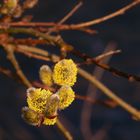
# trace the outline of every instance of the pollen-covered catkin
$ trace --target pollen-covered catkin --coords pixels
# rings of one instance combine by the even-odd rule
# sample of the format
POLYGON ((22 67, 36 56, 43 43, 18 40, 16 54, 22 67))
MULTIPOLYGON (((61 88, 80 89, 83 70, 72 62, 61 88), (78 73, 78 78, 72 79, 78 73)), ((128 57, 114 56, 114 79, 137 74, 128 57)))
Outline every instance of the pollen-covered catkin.
POLYGON ((75 94, 71 87, 69 86, 63 86, 58 90, 57 94, 59 95, 60 99, 59 107, 60 109, 64 109, 70 105, 74 100, 75 98, 75 94))
POLYGON ((54 66, 53 77, 54 82, 59 85, 64 85, 73 86, 76 81, 77 71, 77 67, 75 63, 74 64, 73 60, 69 59, 64 59, 60 61, 54 66))
POLYGON ((48 90, 43 89, 39 88, 33 90, 29 90, 28 88, 27 97, 27 101, 29 108, 39 113, 43 113, 44 112, 46 108, 46 104, 48 99, 52 93, 48 90))

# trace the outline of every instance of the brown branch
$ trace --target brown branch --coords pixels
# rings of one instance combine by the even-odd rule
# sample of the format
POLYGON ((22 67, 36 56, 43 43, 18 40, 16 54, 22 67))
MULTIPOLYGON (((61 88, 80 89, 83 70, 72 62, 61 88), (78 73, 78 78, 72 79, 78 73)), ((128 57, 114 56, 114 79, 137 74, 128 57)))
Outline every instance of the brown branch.
POLYGON ((23 50, 16 49, 16 52, 21 53, 29 57, 30 58, 34 58, 40 60, 47 61, 51 61, 50 58, 42 56, 28 52, 26 52, 23 50))
POLYGON ((13 47, 12 46, 7 44, 3 44, 3 46, 5 50, 7 53, 7 57, 15 69, 17 74, 24 84, 25 85, 28 87, 29 87, 33 86, 31 84, 22 71, 18 63, 17 59, 16 59, 14 54, 13 47))
POLYGON ((60 59, 57 55, 53 54, 50 54, 48 51, 38 48, 25 45, 21 45, 19 44, 17 45, 16 45, 14 50, 18 52, 23 53, 23 54, 28 56, 29 57, 30 57, 46 61, 51 61, 55 63, 59 61, 60 59))
POLYGON ((87 80, 89 81, 98 88, 107 96, 114 101, 124 109, 130 113, 133 117, 137 118, 137 120, 140 120, 140 111, 133 107, 127 103, 122 99, 118 97, 118 96, 105 86, 93 76, 82 69, 79 68, 78 73, 79 71, 79 74, 87 80))
POLYGON ((131 81, 140 81, 140 77, 135 75, 120 71, 120 70, 114 68, 104 64, 102 64, 93 59, 90 59, 93 57, 89 57, 89 56, 85 54, 80 52, 81 51, 76 50, 70 45, 64 42, 62 38, 60 36, 54 37, 56 36, 47 35, 38 31, 34 30, 34 29, 18 28, 10 28, 8 29, 0 29, 0 34, 5 33, 10 33, 14 34, 23 33, 31 35, 36 37, 40 37, 46 41, 46 43, 49 43, 51 45, 55 45, 59 47, 60 49, 64 49, 67 53, 67 51, 71 52, 75 55, 78 56, 87 61, 90 60, 91 60, 91 62, 104 69, 118 76, 126 78, 131 81))
POLYGON ((120 15, 124 14, 125 12, 138 5, 139 3, 140 5, 140 0, 136 0, 126 6, 118 10, 113 13, 109 14, 106 16, 96 19, 86 22, 75 25, 70 25, 70 28, 74 29, 86 27, 92 26, 96 24, 98 24, 113 18, 120 15))
POLYGON ((62 18, 58 23, 58 25, 60 25, 64 23, 64 21, 65 23, 67 19, 68 20, 77 10, 81 7, 83 3, 81 1, 75 6, 74 7, 64 18, 62 18))
POLYGON ((14 78, 15 78, 14 74, 8 69, 1 67, 0 68, 0 73, 1 73, 7 76, 7 77, 14 78))
POLYGON ((83 62, 79 63, 77 63, 77 66, 86 65, 94 63, 91 61, 93 60, 94 62, 94 60, 99 63, 101 61, 105 58, 115 54, 121 53, 121 50, 111 50, 113 51, 109 51, 98 56, 93 58, 90 58, 83 62))
MULTIPOLYGON (((79 28, 83 28, 95 25, 103 22, 118 16, 123 14, 127 11, 136 6, 139 4, 140 4, 140 0, 136 0, 126 6, 112 13, 107 15, 100 18, 99 18, 89 21, 83 23, 75 24, 68 25, 66 24, 61 25, 56 28, 59 30, 78 30, 79 28)), ((52 22, 48 23, 38 22, 32 22, 28 23, 22 22, 14 22, 12 23, 8 23, 8 26, 21 27, 48 27, 57 26, 57 23, 52 22)), ((0 25, 1 27, 5 25, 6 24, 2 23, 0 25)))
POLYGON ((117 103, 111 100, 105 100, 103 101, 98 99, 94 99, 92 98, 91 100, 91 98, 87 96, 83 96, 76 94, 76 97, 75 98, 79 100, 82 100, 88 102, 92 104, 98 104, 103 105, 107 107, 113 108, 117 106, 119 104, 115 104, 117 103))
POLYGON ((105 58, 110 56, 113 55, 120 53, 121 53, 121 50, 111 50, 113 51, 109 51, 100 55, 96 57, 95 58, 96 61, 99 62, 105 58))
POLYGON ((109 71, 110 72, 116 76, 122 77, 128 79, 130 81, 140 81, 140 77, 136 75, 130 74, 126 72, 121 71, 117 69, 106 64, 103 64, 97 61, 95 61, 97 60, 93 58, 84 53, 82 53, 79 51, 75 49, 74 49, 71 51, 74 55, 78 56, 84 60, 88 62, 86 63, 85 61, 84 64, 94 64, 100 67, 105 70, 109 71))
POLYGON ((69 130, 68 132, 67 130, 62 124, 59 119, 58 121, 57 119, 56 125, 65 137, 67 140, 73 140, 73 139, 70 133, 69 134, 69 130))
POLYGON ((47 34, 50 34, 54 31, 58 31, 58 29, 57 28, 65 22, 67 21, 65 20, 68 20, 78 9, 82 6, 82 2, 79 2, 71 11, 58 22, 56 26, 53 27, 48 30, 47 34))

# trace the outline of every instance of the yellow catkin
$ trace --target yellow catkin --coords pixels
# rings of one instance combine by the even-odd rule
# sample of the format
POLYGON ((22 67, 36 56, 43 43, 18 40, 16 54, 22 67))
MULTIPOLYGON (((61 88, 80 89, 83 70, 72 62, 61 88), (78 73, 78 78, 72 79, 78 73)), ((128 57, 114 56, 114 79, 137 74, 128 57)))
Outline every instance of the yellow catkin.
POLYGON ((60 98, 59 109, 64 109, 70 105, 74 100, 75 98, 75 94, 71 87, 69 86, 63 86, 58 90, 57 94, 58 94, 60 98))
POLYGON ((51 68, 47 65, 43 65, 43 67, 42 65, 39 72, 40 80, 41 80, 43 84, 50 86, 51 86, 53 82, 51 81, 53 81, 52 78, 52 72, 51 68))
POLYGON ((39 88, 35 89, 36 88, 29 88, 27 91, 27 101, 29 108, 36 112, 40 113, 44 113, 46 108, 46 104, 48 99, 52 94, 49 90, 47 90, 39 88))
POLYGON ((22 117, 27 123, 31 125, 36 126, 38 125, 40 121, 39 114, 32 110, 27 107, 23 107, 22 110, 22 117))
POLYGON ((77 71, 77 67, 75 63, 74 64, 73 60, 69 59, 64 59, 60 61, 54 66, 53 77, 54 82, 59 85, 66 85, 73 86, 76 81, 77 71))

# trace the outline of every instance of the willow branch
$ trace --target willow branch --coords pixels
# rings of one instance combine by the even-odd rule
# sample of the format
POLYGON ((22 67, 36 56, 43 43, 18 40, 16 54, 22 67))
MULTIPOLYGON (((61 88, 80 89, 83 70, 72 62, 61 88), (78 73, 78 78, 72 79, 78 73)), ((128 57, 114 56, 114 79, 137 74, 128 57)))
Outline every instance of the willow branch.
POLYGON ((100 61, 107 57, 108 57, 115 54, 121 53, 121 50, 113 50, 109 51, 100 55, 99 54, 96 58, 95 56, 95 60, 99 62, 100 61))
POLYGON ((54 31, 57 30, 57 26, 58 27, 68 20, 82 5, 82 2, 79 2, 71 11, 58 22, 56 26, 53 27, 48 30, 47 34, 52 34, 50 33, 54 31))
POLYGON ((126 6, 116 11, 115 12, 103 17, 96 19, 86 22, 75 25, 73 25, 69 26, 73 29, 81 28, 86 27, 92 26, 96 24, 98 24, 113 18, 120 15, 124 14, 125 12, 139 4, 140 4, 140 0, 136 0, 126 6))
MULTIPOLYGON (((100 18, 95 19, 93 20, 82 23, 76 24, 72 24, 70 25, 64 24, 57 27, 60 30, 78 30, 79 28, 83 28, 95 25, 106 21, 110 19, 114 18, 123 14, 127 11, 136 6, 139 4, 140 4, 140 0, 136 0, 132 2, 126 6, 112 13, 107 15, 100 18)), ((40 23, 35 22, 29 23, 19 22, 15 22, 17 23, 8 23, 8 26, 15 26, 17 27, 19 26, 22 27, 20 26, 24 27, 22 26, 27 27, 38 27, 36 26, 42 27, 46 27, 46 26, 48 27, 57 26, 57 23, 49 22, 51 23, 46 23, 38 22, 40 23)), ((2 22, 1 26, 4 25, 2 22)))
POLYGON ((98 88, 107 96, 117 103, 119 104, 117 105, 119 105, 133 116, 139 120, 140 120, 140 112, 136 109, 127 103, 122 99, 116 95, 114 94, 116 93, 114 93, 100 82, 93 76, 82 69, 80 67, 78 71, 79 73, 79 74, 87 80, 89 81, 98 88))
POLYGON ((59 24, 62 24, 63 23, 71 17, 82 5, 84 3, 80 2, 75 6, 74 7, 64 18, 59 21, 59 24))
POLYGON ((56 36, 47 35, 38 31, 34 30, 34 29, 18 28, 10 28, 6 29, 0 29, 0 33, 2 34, 3 33, 12 33, 14 34, 23 33, 35 36, 36 37, 42 38, 42 39, 46 40, 46 43, 49 43, 51 45, 55 45, 66 51, 70 51, 77 56, 78 56, 87 61, 90 60, 91 60, 91 63, 93 63, 102 68, 110 72, 111 72, 116 75, 119 76, 126 78, 131 81, 140 81, 140 77, 135 75, 130 74, 125 72, 123 72, 119 70, 109 66, 105 64, 102 64, 93 59, 87 55, 80 52, 81 51, 76 50, 70 45, 65 43, 60 36, 54 37, 56 36))
POLYGON ((68 130, 67 132, 67 130, 62 124, 59 120, 57 120, 56 125, 63 134, 67 140, 73 140, 73 139, 71 135, 69 132, 68 130))
POLYGON ((48 35, 45 34, 36 30, 29 28, 31 29, 23 28, 11 28, 3 29, 4 28, 0 29, 0 34, 6 33, 17 34, 21 33, 30 35, 41 38, 45 39, 46 43, 47 45, 47 43, 51 45, 56 45, 58 40, 58 37, 56 37, 48 35))
POLYGON ((17 74, 24 84, 25 86, 29 87, 33 86, 31 84, 22 71, 19 65, 17 60, 16 59, 14 54, 13 47, 10 45, 6 45, 8 44, 2 46, 4 47, 4 48, 7 53, 7 57, 15 69, 17 74))
POLYGON ((15 78, 15 75, 8 69, 1 67, 0 68, 0 73, 1 73, 7 76, 7 77, 14 78, 15 78))
POLYGON ((96 57, 87 59, 86 61, 82 62, 77 64, 78 66, 90 64, 92 63, 92 60, 96 60, 94 61, 99 62, 101 61, 107 57, 111 56, 112 55, 117 54, 121 52, 121 50, 112 50, 110 51, 109 51, 100 55, 99 55, 96 57))

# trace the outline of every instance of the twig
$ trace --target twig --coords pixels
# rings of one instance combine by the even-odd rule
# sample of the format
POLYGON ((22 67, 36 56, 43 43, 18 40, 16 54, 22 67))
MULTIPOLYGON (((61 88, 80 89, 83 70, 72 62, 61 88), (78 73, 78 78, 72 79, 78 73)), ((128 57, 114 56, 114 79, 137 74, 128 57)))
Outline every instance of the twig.
POLYGON ((79 2, 66 16, 63 16, 65 17, 61 19, 56 25, 56 26, 53 27, 48 30, 47 34, 51 34, 53 31, 57 30, 57 26, 58 27, 71 17, 81 6, 82 4, 82 2, 79 2))
MULTIPOLYGON (((92 140, 95 134, 94 135, 90 126, 90 122, 93 111, 93 105, 91 103, 85 102, 84 101, 83 106, 81 113, 81 130, 83 134, 84 139, 87 140, 92 140)), ((99 100, 99 96, 101 95, 97 94, 98 89, 97 87, 92 85, 93 84, 89 84, 88 90, 86 96, 90 97, 88 98, 99 100)), ((92 74, 96 76, 97 80, 101 81, 102 78, 105 71, 105 70, 100 68, 96 66, 92 74)), ((115 44, 111 42, 105 47, 105 49, 101 55, 111 51, 115 51, 116 47, 116 44, 115 44)), ((109 60, 111 59, 112 55, 108 56, 110 57, 106 57, 100 61, 102 61, 102 63, 108 64, 109 60)), ((118 104, 110 99, 108 100, 110 100, 109 104, 112 108, 118 106, 118 104)), ((99 56, 95 57, 95 60, 97 57, 99 56)))
POLYGON ((45 39, 47 45, 47 43, 50 45, 57 45, 58 41, 57 43, 58 39, 58 37, 56 37, 48 35, 45 34, 36 30, 29 28, 31 29, 23 28, 9 28, 5 29, 0 29, 0 34, 6 33, 19 34, 20 33, 27 34, 37 37, 43 37, 41 38, 45 39))
POLYGON ((8 69, 1 67, 0 68, 0 73, 1 73, 11 78, 15 78, 14 74, 8 69))
POLYGON ((138 119, 139 121, 140 119, 140 112, 136 109, 127 103, 116 95, 109 89, 106 87, 93 76, 82 69, 80 67, 78 71, 79 73, 79 74, 87 80, 91 82, 91 83, 97 87, 106 95, 110 98, 127 111, 134 117, 138 119))
POLYGON ((6 45, 3 45, 4 48, 7 53, 7 57, 12 64, 15 69, 17 74, 24 84, 25 85, 28 87, 31 87, 32 86, 28 79, 26 77, 23 73, 18 63, 18 61, 17 61, 13 52, 13 47, 10 45, 4 44, 6 45))
POLYGON ((116 54, 121 53, 121 50, 114 50, 107 52, 100 55, 96 57, 95 58, 96 61, 98 62, 102 60, 106 57, 116 54))
POLYGON ((18 52, 22 53, 27 56, 30 57, 37 59, 38 59, 46 61, 50 61, 54 62, 54 63, 59 61, 60 59, 57 55, 53 54, 49 54, 49 52, 45 50, 38 48, 30 46, 18 44, 19 45, 16 45, 14 50, 18 52))
MULTIPOLYGON (((78 24, 70 25, 65 27, 65 29, 69 29, 67 28, 74 29, 83 28, 95 25, 96 24, 98 24, 113 18, 115 17, 123 14, 130 9, 139 4, 140 4, 140 0, 136 0, 126 6, 116 11, 115 12, 103 17, 99 18, 86 22, 78 24)), ((63 26, 62 27, 63 29, 63 26)))
POLYGON ((140 77, 136 75, 130 74, 126 72, 121 71, 117 69, 106 64, 103 64, 97 61, 93 58, 84 53, 82 53, 78 50, 74 49, 73 48, 71 52, 75 55, 78 56, 83 59, 87 61, 87 63, 85 61, 84 64, 90 64, 92 63, 100 67, 105 70, 109 71, 110 72, 116 76, 122 77, 128 79, 130 81, 140 81, 140 77))
POLYGON ((96 57, 87 59, 85 62, 78 63, 77 65, 79 66, 83 65, 92 64, 93 63, 92 60, 94 61, 94 60, 98 62, 98 63, 105 58, 115 54, 117 54, 121 52, 121 50, 111 50, 113 51, 109 51, 100 55, 96 57))
POLYGON ((51 61, 50 58, 42 56, 35 54, 34 54, 30 52, 25 51, 21 49, 16 49, 16 52, 21 53, 29 57, 30 58, 34 58, 40 60, 47 61, 51 61))
POLYGON ((73 139, 70 133, 69 134, 69 130, 68 132, 67 130, 58 119, 56 123, 56 124, 59 129, 65 137, 67 140, 73 140, 73 139))
MULTIPOLYGON (((136 6, 140 3, 140 0, 136 0, 126 6, 112 13, 107 15, 100 18, 95 19, 93 20, 78 24, 73 24, 69 25, 65 24, 59 26, 58 29, 59 30, 78 30, 79 28, 83 28, 95 25, 103 22, 118 16, 123 14, 127 11, 136 6)), ((12 23, 8 23, 8 26, 21 27, 38 27, 36 26, 42 27, 46 27, 46 26, 48 27, 57 26, 57 23, 52 22, 48 23, 36 22, 27 23, 23 22, 14 22, 12 23)), ((3 26, 6 24, 2 23, 1 22, 1 26, 3 26)))
POLYGON ((85 101, 92 104, 98 104, 103 105, 107 107, 113 108, 117 106, 116 102, 115 102, 111 100, 106 100, 102 101, 104 100, 94 99, 92 98, 87 96, 83 96, 76 94, 76 98, 75 96, 76 99, 85 101))
POLYGON ((63 19, 61 19, 58 23, 59 25, 64 23, 64 21, 65 23, 67 19, 68 20, 77 10, 81 7, 83 3, 81 1, 75 6, 74 7, 63 19))
POLYGON ((121 71, 107 65, 99 63, 98 62, 87 55, 80 52, 81 51, 76 50, 70 45, 65 43, 60 36, 54 37, 56 36, 47 35, 38 31, 34 30, 34 29, 18 28, 11 28, 7 29, 0 29, 0 34, 5 33, 11 33, 15 34, 22 33, 29 34, 34 36, 44 38, 42 39, 46 40, 46 43, 49 43, 51 45, 55 45, 61 48, 65 47, 66 51, 70 51, 77 56, 78 56, 87 61, 89 60, 93 61, 91 62, 102 68, 118 76, 126 78, 131 81, 140 81, 140 77, 135 75, 134 75, 124 72, 121 71))
POLYGON ((15 47, 16 50, 20 50, 27 51, 28 52, 37 54, 48 57, 49 55, 49 53, 45 50, 38 48, 30 46, 17 44, 15 47))

